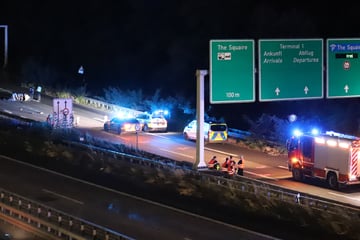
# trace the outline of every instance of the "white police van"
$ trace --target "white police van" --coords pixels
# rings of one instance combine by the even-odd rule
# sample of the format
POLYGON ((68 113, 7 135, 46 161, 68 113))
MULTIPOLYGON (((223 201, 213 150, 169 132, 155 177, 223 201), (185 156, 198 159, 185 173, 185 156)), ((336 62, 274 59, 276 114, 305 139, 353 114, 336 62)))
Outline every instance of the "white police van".
MULTIPOLYGON (((228 128, 226 123, 220 122, 204 122, 204 139, 206 142, 213 143, 219 143, 224 142, 228 140, 228 128)), ((197 136, 197 121, 193 120, 186 126, 185 127, 183 131, 183 135, 186 140, 190 140, 195 141, 197 136)))

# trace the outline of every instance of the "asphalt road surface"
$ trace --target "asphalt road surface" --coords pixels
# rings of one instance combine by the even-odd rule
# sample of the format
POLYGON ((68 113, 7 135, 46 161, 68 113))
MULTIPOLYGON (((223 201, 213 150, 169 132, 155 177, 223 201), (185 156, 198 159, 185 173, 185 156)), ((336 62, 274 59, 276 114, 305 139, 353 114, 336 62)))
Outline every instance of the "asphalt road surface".
POLYGON ((164 239, 184 240, 199 239, 215 240, 220 239, 246 239, 251 240, 278 239, 274 237, 244 228, 194 214, 124 193, 99 186, 72 178, 50 171, 9 159, 5 157, 1 157, 2 166, 0 169, 0 186, 7 190, 36 201, 58 210, 81 218, 139 240, 155 239, 159 240, 164 239))

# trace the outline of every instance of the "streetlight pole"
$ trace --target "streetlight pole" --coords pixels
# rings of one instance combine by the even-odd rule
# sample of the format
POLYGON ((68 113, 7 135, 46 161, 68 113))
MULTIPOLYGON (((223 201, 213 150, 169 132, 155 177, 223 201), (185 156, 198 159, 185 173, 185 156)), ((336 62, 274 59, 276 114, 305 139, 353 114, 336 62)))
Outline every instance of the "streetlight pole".
POLYGON ((3 68, 5 69, 7 65, 8 53, 8 26, 6 25, 0 25, 0 28, 4 28, 4 61, 3 68))

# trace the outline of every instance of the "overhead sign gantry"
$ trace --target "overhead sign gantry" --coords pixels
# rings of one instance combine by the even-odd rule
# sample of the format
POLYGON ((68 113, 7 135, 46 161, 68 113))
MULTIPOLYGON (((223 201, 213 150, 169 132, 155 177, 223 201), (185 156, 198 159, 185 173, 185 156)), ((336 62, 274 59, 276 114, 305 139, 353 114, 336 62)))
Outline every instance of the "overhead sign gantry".
POLYGON ((255 90, 254 41, 252 40, 210 40, 210 103, 230 103, 253 102, 255 101, 255 90))
POLYGON ((360 51, 360 39, 328 39, 327 42, 327 98, 335 98, 358 97, 360 96, 360 57, 359 59, 360 51))
POLYGON ((323 98, 323 39, 272 39, 270 40, 259 40, 259 54, 258 58, 259 64, 259 101, 275 101, 282 100, 305 99, 312 99, 323 98))

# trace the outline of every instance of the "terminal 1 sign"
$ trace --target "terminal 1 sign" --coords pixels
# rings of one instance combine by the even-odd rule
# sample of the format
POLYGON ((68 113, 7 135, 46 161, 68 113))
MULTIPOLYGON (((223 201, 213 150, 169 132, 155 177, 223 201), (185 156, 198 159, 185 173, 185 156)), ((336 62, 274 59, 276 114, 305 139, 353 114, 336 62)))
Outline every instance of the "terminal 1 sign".
POLYGON ((210 103, 230 103, 251 102, 255 102, 255 87, 254 44, 254 40, 210 40, 210 103))
POLYGON ((292 39, 286 40, 282 39, 276 40, 259 40, 259 101, 274 101, 281 100, 304 99, 312 99, 323 98, 323 39, 292 39))
POLYGON ((360 51, 360 39, 327 39, 327 98, 335 98, 358 97, 360 96, 360 57, 359 59, 360 51))

